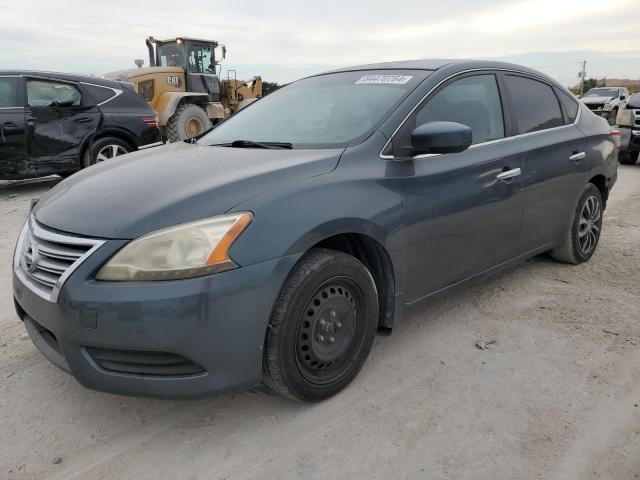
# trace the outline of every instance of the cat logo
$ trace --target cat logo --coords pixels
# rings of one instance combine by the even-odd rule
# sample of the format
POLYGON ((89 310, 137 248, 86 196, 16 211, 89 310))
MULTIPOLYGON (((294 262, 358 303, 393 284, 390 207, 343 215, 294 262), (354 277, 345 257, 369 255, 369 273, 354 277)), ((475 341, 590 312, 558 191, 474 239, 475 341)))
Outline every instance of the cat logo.
POLYGON ((182 85, 181 79, 180 76, 175 75, 171 75, 167 77, 167 83, 169 86, 176 87, 181 87, 182 85))

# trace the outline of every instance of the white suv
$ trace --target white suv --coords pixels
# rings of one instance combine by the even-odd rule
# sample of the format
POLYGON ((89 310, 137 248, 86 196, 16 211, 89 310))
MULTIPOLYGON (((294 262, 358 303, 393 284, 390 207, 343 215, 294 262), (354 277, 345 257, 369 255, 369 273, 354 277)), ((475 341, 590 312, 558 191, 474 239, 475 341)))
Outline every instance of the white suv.
POLYGON ((617 113, 626 107, 628 101, 629 95, 627 88, 621 87, 599 87, 590 89, 581 97, 581 101, 593 112, 607 119, 611 125, 615 125, 617 113))

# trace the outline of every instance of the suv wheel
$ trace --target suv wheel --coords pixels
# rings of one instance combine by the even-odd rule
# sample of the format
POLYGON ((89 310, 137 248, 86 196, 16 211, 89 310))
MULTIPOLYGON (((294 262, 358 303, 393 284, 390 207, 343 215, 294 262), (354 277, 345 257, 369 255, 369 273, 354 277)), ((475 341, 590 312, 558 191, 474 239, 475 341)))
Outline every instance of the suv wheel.
POLYGON ((263 365, 263 379, 270 388, 290 398, 310 402, 322 400, 338 392, 347 386, 358 373, 369 353, 376 333, 378 314, 378 298, 374 280, 365 266, 352 256, 328 249, 312 249, 298 264, 285 284, 274 309, 266 337, 263 365))
POLYGON ((133 149, 124 141, 114 137, 105 137, 94 141, 86 150, 83 159, 83 166, 86 167, 105 161, 130 152, 133 149))
POLYGON ((602 226, 603 203, 601 193, 595 185, 590 183, 584 188, 572 217, 568 233, 562 244, 554 249, 551 254, 555 260, 567 263, 576 264, 588 261, 594 253, 598 243, 602 226))

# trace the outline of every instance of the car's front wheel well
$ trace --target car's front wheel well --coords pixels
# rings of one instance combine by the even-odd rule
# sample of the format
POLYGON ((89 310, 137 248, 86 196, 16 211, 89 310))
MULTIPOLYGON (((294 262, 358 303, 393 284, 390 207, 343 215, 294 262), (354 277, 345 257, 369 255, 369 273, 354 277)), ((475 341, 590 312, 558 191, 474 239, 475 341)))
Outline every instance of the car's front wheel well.
POLYGON ((606 178, 602 175, 596 175, 589 180, 589 183, 591 183, 597 187, 601 194, 604 206, 606 206, 607 201, 608 197, 608 189, 606 185, 606 178))
POLYGON ((395 283, 392 263, 384 247, 375 239, 359 233, 343 233, 325 239, 313 246, 315 248, 326 248, 346 253, 354 257, 364 264, 372 275, 378 292, 379 304, 378 333, 383 334, 390 334, 394 322, 395 300, 395 283))

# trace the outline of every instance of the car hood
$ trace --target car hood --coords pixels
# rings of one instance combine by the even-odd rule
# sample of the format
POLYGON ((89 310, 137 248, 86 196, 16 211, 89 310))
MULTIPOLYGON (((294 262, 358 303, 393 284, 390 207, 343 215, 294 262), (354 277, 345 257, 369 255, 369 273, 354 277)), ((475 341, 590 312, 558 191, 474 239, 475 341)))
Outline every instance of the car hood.
POLYGON ((614 97, 611 97, 599 96, 597 97, 585 97, 581 98, 581 101, 586 104, 603 104, 613 100, 614 97))
POLYGON ((239 203, 252 197, 295 181, 329 172, 335 168, 343 150, 276 150, 202 146, 184 143, 177 143, 134 153, 102 163, 81 171, 59 184, 40 199, 33 212, 36 221, 48 227, 70 233, 103 238, 131 239, 161 228, 224 213, 239 203))

